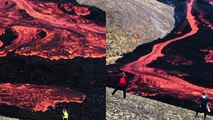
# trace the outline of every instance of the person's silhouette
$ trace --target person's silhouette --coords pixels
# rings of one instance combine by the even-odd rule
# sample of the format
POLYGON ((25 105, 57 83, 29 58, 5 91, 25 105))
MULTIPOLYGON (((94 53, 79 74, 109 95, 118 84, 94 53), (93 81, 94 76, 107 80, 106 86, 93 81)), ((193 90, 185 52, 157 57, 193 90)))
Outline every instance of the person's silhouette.
POLYGON ((112 93, 113 96, 115 94, 117 90, 123 90, 123 97, 126 98, 126 89, 127 85, 126 80, 127 77, 125 73, 123 72, 122 71, 122 76, 119 81, 119 84, 118 85, 112 93))
POLYGON ((68 113, 66 109, 65 108, 61 111, 63 112, 63 117, 62 115, 63 119, 64 120, 68 120, 68 113))
POLYGON ((196 116, 197 116, 199 112, 203 112, 204 114, 204 120, 206 118, 207 112, 211 112, 210 111, 208 104, 208 95, 207 97, 205 90, 204 92, 203 90, 202 95, 200 98, 200 103, 197 110, 196 111, 196 116))

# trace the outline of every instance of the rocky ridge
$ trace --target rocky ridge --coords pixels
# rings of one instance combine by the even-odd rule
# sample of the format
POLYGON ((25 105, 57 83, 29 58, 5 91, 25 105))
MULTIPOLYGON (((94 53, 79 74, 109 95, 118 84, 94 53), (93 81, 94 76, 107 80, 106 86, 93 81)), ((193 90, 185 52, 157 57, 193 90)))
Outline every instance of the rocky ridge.
POLYGON ((93 6, 95 6, 103 10, 106 10, 107 6, 106 6, 109 0, 76 0, 77 2, 83 4, 93 6))

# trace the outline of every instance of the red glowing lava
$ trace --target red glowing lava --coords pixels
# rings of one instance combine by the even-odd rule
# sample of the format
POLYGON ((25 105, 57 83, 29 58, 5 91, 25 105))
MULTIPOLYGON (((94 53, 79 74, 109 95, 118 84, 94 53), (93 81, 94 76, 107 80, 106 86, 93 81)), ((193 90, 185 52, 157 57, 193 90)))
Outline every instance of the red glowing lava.
POLYGON ((213 63, 213 50, 200 50, 203 51, 208 52, 207 56, 206 54, 205 57, 205 61, 208 63, 213 63))
POLYGON ((0 47, 4 45, 3 44, 0 40, 0 47))
MULTIPOLYGON (((3 33, 4 34, 5 29, 4 31, 4 29, 0 29, 0 37, 3 33)), ((3 43, 0 38, 0 47, 3 46, 3 43)))
MULTIPOLYGON (((64 59, 71 59, 78 56, 88 58, 99 58, 105 56, 105 36, 106 30, 105 26, 97 25, 93 20, 89 20, 83 17, 83 16, 91 14, 89 8, 84 6, 77 6, 70 4, 72 3, 61 4, 62 8, 72 11, 72 10, 77 14, 66 14, 60 9, 59 9, 57 4, 53 2, 44 1, 24 0, 0 0, 0 11, 1 9, 0 18, 0 29, 5 29, 11 28, 18 37, 11 44, 0 49, 0 57, 6 56, 8 52, 15 50, 17 54, 28 56, 34 55, 53 60, 64 59)), ((0 43, 2 46, 2 40, 0 43)))
POLYGON ((122 67, 121 70, 128 72, 135 75, 135 77, 131 81, 129 86, 127 90, 131 93, 135 94, 136 93, 140 93, 141 95, 148 96, 156 96, 157 94, 168 95, 168 94, 178 98, 183 99, 199 97, 201 92, 205 90, 210 98, 209 103, 210 101, 210 106, 213 107, 213 89, 206 88, 194 85, 186 81, 180 77, 178 77, 182 75, 172 75, 168 74, 165 70, 153 68, 146 66, 156 60, 157 58, 165 56, 162 54, 162 50, 169 44, 176 41, 181 40, 185 38, 193 35, 196 34, 199 29, 195 18, 192 14, 193 2, 194 4, 195 0, 190 0, 187 4, 187 17, 186 17, 191 28, 191 31, 187 33, 182 36, 174 38, 162 43, 156 44, 153 46, 152 51, 148 54, 139 58, 138 60, 128 64, 122 67), (143 89, 147 89, 148 88, 151 92, 147 94, 143 89))
POLYGON ((80 6, 76 6, 71 3, 67 3, 62 5, 66 11, 70 12, 74 11, 78 16, 83 16, 91 14, 90 13, 90 11, 88 7, 80 6))
POLYGON ((213 5, 213 0, 209 0, 209 4, 213 5))
POLYGON ((21 85, 17 84, 3 83, 1 84, 0 85, 0 103, 3 104, 11 105, 21 107, 19 108, 24 108, 29 109, 35 111, 42 111, 44 112, 48 110, 48 107, 54 107, 57 103, 72 102, 82 103, 84 100, 86 96, 84 94, 65 88, 53 87, 42 85, 23 84, 21 85))

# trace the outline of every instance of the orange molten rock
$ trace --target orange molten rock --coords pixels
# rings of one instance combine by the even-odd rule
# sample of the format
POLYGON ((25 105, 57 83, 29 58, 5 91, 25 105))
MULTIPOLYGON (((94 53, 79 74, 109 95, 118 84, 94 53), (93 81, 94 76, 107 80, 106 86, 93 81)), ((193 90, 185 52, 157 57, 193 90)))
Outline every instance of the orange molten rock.
POLYGON ((135 94, 135 93, 139 93, 144 96, 154 96, 158 95, 155 93, 164 94, 169 94, 175 97, 177 97, 181 99, 186 99, 188 98, 193 99, 199 97, 201 92, 205 90, 210 98, 209 103, 210 101, 210 106, 213 107, 213 89, 201 87, 190 83, 181 78, 181 74, 177 73, 177 75, 171 75, 161 69, 151 68, 147 66, 149 64, 158 58, 164 56, 164 54, 162 54, 162 50, 169 44, 176 41, 181 40, 185 38, 193 35, 196 34, 199 29, 195 18, 192 14, 192 10, 193 4, 196 0, 190 0, 187 4, 187 17, 186 17, 191 28, 191 31, 182 36, 169 40, 165 42, 154 45, 151 52, 148 54, 139 58, 138 60, 133 62, 126 65, 121 68, 124 71, 134 74, 135 76, 127 89, 129 92, 135 94), (149 91, 150 90, 154 92, 150 94, 143 92, 143 89, 148 87, 149 91))
POLYGON ((213 50, 209 50, 209 52, 205 57, 206 62, 209 63, 213 63, 213 50))
POLYGON ((48 107, 54 107, 57 103, 72 102, 82 103, 84 100, 86 96, 84 94, 65 88, 53 87, 42 85, 22 84, 23 85, 17 84, 4 83, 0 84, 0 103, 3 104, 18 106, 18 107, 23 108, 29 109, 35 111, 42 111, 44 112, 48 110, 48 107))
POLYGON ((0 39, 0 47, 3 46, 3 41, 2 43, 0 39))
POLYGON ((83 16, 90 14, 89 8, 85 7, 77 6, 69 6, 74 10, 76 14, 65 14, 62 10, 58 8, 56 3, 46 1, 24 0, 1 0, 0 3, 0 24, 0 28, 11 28, 18 37, 9 45, 0 50, 0 57, 6 56, 8 52, 15 50, 17 54, 28 56, 34 55, 53 60, 64 59, 71 59, 75 57, 96 58, 100 58, 105 56, 105 36, 106 30, 105 26, 98 25, 92 20, 85 19, 83 16), (39 35, 43 32, 44 35, 39 35))
MULTIPOLYGON (((3 33, 4 34, 5 29, 0 29, 0 37, 3 33)), ((0 39, 0 47, 3 46, 3 43, 0 39)))

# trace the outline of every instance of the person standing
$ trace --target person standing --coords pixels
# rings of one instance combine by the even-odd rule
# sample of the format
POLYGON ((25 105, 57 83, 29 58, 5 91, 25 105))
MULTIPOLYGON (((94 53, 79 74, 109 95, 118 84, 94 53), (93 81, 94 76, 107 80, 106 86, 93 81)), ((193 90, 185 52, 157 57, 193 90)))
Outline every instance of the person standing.
POLYGON ((66 109, 65 108, 62 110, 63 114, 63 120, 68 120, 68 113, 66 109))
POLYGON ((200 98, 200 103, 196 112, 196 116, 197 116, 199 112, 203 112, 204 114, 204 119, 206 119, 207 112, 211 112, 210 111, 208 104, 208 95, 207 97, 205 90, 204 92, 203 90, 202 95, 200 98))
POLYGON ((121 75, 122 75, 122 76, 119 81, 119 84, 118 85, 112 93, 113 96, 115 94, 117 90, 123 90, 123 96, 125 100, 126 96, 126 89, 127 85, 126 80, 127 77, 125 73, 123 71, 121 75))

